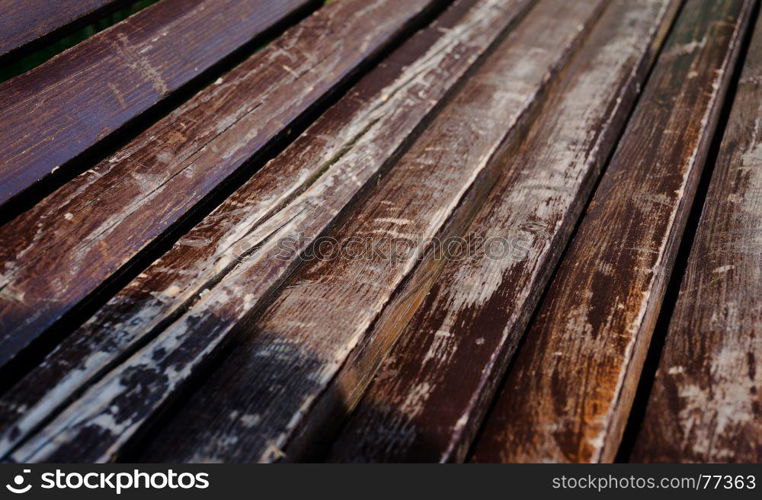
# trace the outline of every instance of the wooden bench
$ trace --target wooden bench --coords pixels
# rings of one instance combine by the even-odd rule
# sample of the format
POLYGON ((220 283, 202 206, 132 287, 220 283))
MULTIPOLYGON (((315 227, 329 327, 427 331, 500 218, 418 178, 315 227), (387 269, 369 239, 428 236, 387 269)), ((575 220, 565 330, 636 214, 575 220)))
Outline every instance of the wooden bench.
MULTIPOLYGON (((762 32, 757 0, 450 0, 223 1, 159 0, 19 76, 0 83, 0 455, 7 462, 405 461, 462 462, 757 461, 761 460, 762 244, 757 170, 762 169, 762 32)), ((127 2, 92 1, 63 13, 46 3, 0 14, 0 57, 11 61, 127 2)))

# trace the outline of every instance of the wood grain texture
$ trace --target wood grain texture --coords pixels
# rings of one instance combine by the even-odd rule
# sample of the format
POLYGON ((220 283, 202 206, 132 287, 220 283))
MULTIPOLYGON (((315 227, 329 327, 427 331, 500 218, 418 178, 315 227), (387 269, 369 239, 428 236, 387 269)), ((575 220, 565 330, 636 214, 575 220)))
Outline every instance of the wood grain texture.
POLYGON ((759 366, 762 355, 762 189, 762 22, 760 18, 750 46, 714 171, 670 326, 644 420, 631 460, 638 462, 734 462, 758 463, 762 461, 762 371, 759 366))
POLYGON ((738 51, 754 2, 734 0, 718 1, 688 0, 659 58, 615 154, 600 183, 527 334, 526 342, 519 350, 503 390, 475 449, 475 462, 514 461, 606 462, 614 460, 678 245, 738 51))
POLYGON ((48 0, 1 0, 0 5, 0 58, 29 44, 47 36, 87 16, 100 11, 114 4, 124 3, 124 0, 79 0, 72 2, 68 2, 64 5, 60 2, 52 2, 48 0))
POLYGON ((374 329, 372 342, 397 343, 335 443, 328 458, 332 461, 421 461, 432 462, 463 461, 496 388, 533 311, 601 169, 614 148, 640 87, 681 2, 665 0, 619 0, 612 2, 544 105, 525 139, 509 150, 503 159, 502 176, 463 237, 474 244, 469 253, 439 264, 421 265, 402 300, 388 308, 374 329), (397 312, 410 310, 409 301, 422 304, 414 314, 397 312), (428 277, 434 286, 419 286, 428 277))
POLYGON ((165 233, 296 120, 358 69, 367 59, 397 38, 432 5, 433 0, 350 0, 327 5, 224 76, 108 158, 60 188, 30 210, 0 228, 0 270, 0 365, 6 363, 151 243, 165 233))
POLYGON ((229 54, 288 15, 307 4, 307 0, 164 0, 97 34, 39 66, 0 85, 0 205, 27 189, 145 111, 229 54))
MULTIPOLYGON (((118 385, 110 411, 130 411, 131 426, 116 434, 109 428, 89 439, 73 439, 56 459, 86 456, 107 459, 172 394, 176 384, 182 384, 228 334, 230 328, 282 281, 298 259, 299 250, 319 235, 369 181, 395 159, 457 83, 509 26, 532 4, 528 1, 459 0, 431 26, 415 35, 362 80, 285 151, 262 170, 129 285, 2 400, 3 452, 8 450, 76 390, 157 333, 162 334, 88 393, 102 397, 105 388, 118 385), (124 399, 129 393, 128 385, 150 383, 147 396, 139 405, 124 399), (282 242, 295 244, 284 249, 282 242)), ((88 427, 93 396, 86 395, 61 418, 78 419, 55 432, 84 433, 88 427)))
MULTIPOLYGON (((339 370, 432 240, 457 208, 472 203, 467 192, 496 169, 493 160, 503 149, 507 138, 520 132, 523 123, 541 98, 544 87, 556 75, 596 17, 602 2, 573 2, 542 0, 497 48, 403 156, 356 210, 330 234, 339 248, 350 249, 323 260, 312 260, 294 277, 254 323, 241 325, 242 334, 207 382, 203 383, 157 434, 145 459, 176 461, 268 461, 301 458, 291 441, 313 415, 312 410, 339 370), (369 242, 375 252, 356 255, 352 242, 369 242)), ((343 407, 336 407, 333 418, 340 418, 343 407)))

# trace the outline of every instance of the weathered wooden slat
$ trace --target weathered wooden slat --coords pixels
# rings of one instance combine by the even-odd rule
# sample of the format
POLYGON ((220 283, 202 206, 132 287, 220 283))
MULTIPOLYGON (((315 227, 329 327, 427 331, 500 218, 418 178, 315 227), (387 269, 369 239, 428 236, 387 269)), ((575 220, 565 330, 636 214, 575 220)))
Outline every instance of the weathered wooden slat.
POLYGON ((0 5, 0 58, 29 44, 39 40, 88 16, 96 13, 115 4, 125 3, 125 0, 80 0, 64 4, 47 0, 29 0, 25 1, 9 0, 1 0, 0 5))
POLYGON ((762 461, 762 372, 762 244, 762 17, 757 24, 712 176, 706 200, 671 323, 641 430, 631 460, 638 462, 734 462, 758 463, 762 461))
POLYGON ((334 445, 328 459, 334 461, 463 461, 509 359, 510 359, 604 163, 615 146, 639 89, 681 2, 666 0, 617 0, 611 3, 560 82, 547 100, 525 139, 508 151, 503 160, 504 173, 463 237, 471 244, 469 253, 444 261, 421 266, 398 301, 387 308, 368 342, 390 344, 399 339, 334 445), (423 304, 413 314, 410 302, 423 304), (432 287, 420 286, 427 278, 434 283, 432 287))
POLYGON ((507 461, 549 461, 602 462, 614 460, 670 272, 740 45, 754 2, 734 0, 716 1, 688 0, 659 58, 615 154, 600 183, 529 330, 475 450, 474 459, 480 462, 507 461))
POLYGON ((0 85, 0 206, 93 146, 99 141, 145 111, 238 48, 306 4, 308 0, 164 0, 95 35, 38 67, 0 85))
MULTIPOLYGON (((595 20, 604 2, 541 0, 521 23, 497 48, 392 169, 385 179, 330 235, 344 250, 328 260, 313 260, 296 275, 255 323, 241 326, 242 334, 207 382, 197 389, 187 403, 162 427, 145 459, 176 461, 278 461, 284 451, 291 460, 300 458, 301 444, 291 442, 312 417, 312 411, 338 371, 427 246, 453 213, 479 201, 468 192, 500 168, 493 160, 503 150, 507 138, 519 133, 543 94, 544 87, 558 73, 595 20), (375 251, 356 256, 367 241, 375 251), (393 255, 385 254, 396 241, 402 245, 393 255)), ((343 408, 336 406, 332 417, 340 418, 343 408)))
MULTIPOLYGON (((0 366, 6 363, 140 252, 171 227, 296 120, 358 69, 366 60, 402 34, 432 6, 434 0, 351 0, 328 4, 210 86, 119 151, 57 190, 30 210, 0 228, 0 270, 0 366)), ((224 16, 231 16, 235 10, 224 10, 224 16)))
MULTIPOLYGON (((155 369, 167 368, 166 374, 145 373, 155 379, 151 398, 132 408, 139 421, 124 434, 75 442, 78 453, 111 454, 172 393, 172 385, 161 386, 165 374, 171 384, 182 383, 189 373, 176 373, 178 362, 194 370, 244 313, 251 308, 284 278, 298 255, 285 254, 276 243, 291 237, 312 240, 330 224, 337 212, 349 203, 366 183, 393 161, 465 73, 530 5, 529 1, 459 0, 430 27, 416 34, 366 77, 298 139, 180 241, 169 253, 157 261, 60 347, 46 362, 3 398, 3 453, 53 409, 69 394, 110 365, 153 330, 160 330, 205 295, 200 304, 144 350, 127 363, 137 367, 143 358, 164 351, 152 364, 155 369), (221 307, 226 311, 218 323, 208 310, 221 307), (178 348, 171 344, 187 333, 187 342, 178 348), (231 300, 217 301, 230 292, 231 300), (206 321, 216 324, 204 331, 206 321)), ((119 380, 119 373, 110 376, 112 383, 119 380)))

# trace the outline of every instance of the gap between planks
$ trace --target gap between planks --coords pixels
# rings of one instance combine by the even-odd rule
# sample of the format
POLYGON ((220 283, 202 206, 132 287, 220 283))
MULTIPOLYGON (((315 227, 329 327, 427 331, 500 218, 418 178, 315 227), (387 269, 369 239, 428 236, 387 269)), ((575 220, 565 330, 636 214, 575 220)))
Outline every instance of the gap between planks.
POLYGON ((220 60, 308 4, 311 0, 267 0, 263 2, 226 0, 166 0, 150 6, 27 72, 0 84, 0 178, 0 206, 17 199, 40 181, 54 173, 110 135, 210 68, 220 60))
POLYGON ((66 32, 70 32, 76 27, 125 5, 130 3, 130 0, 80 0, 76 2, 72 2, 63 9, 60 4, 52 3, 46 0, 28 0, 24 2, 10 2, 0 15, 0 63, 5 64, 49 40, 66 32))
POLYGON ((312 111, 378 53, 412 29, 433 6, 433 0, 370 2, 350 0, 324 7, 222 77, 102 162, 67 183, 28 211, 0 228, 0 237, 9 243, 0 248, 0 362, 3 366, 44 335, 63 316, 78 307, 106 281, 136 262, 135 258, 178 226, 234 175, 243 173, 251 160, 284 135, 289 127, 312 111), (358 45, 347 46, 342 39, 355 39, 358 45), (294 66, 300 70, 298 78, 294 76, 294 66))
POLYGON ((611 3, 544 106, 525 139, 516 145, 501 159, 504 175, 466 232, 465 240, 477 242, 499 241, 511 245, 498 257, 487 245, 477 246, 464 258, 422 266, 404 298, 389 307, 364 349, 370 349, 374 342, 396 344, 328 455, 329 461, 463 461, 500 380, 509 361, 598 176, 622 132, 638 92, 676 14, 680 1, 620 0, 611 3), (429 286, 419 286, 417 281, 429 281, 429 286), (409 308, 408 301, 421 304, 409 308))
POLYGON ((516 461, 606 462, 614 460, 672 265, 734 65, 755 2, 688 0, 659 58, 624 135, 600 183, 529 330, 473 454, 475 462, 516 461))
POLYGON ((762 408, 760 360, 762 356, 762 304, 759 299, 762 294, 761 236, 762 150, 762 17, 758 16, 755 30, 748 49, 709 186, 668 330, 650 397, 630 461, 639 462, 718 462, 757 463, 762 460, 762 408))
MULTIPOLYGON (((162 335, 125 363, 123 370, 141 365, 141 356, 151 358, 150 365, 167 367, 166 373, 147 373, 152 398, 145 396, 131 411, 136 411, 135 421, 110 437, 76 443, 71 453, 95 453, 98 459, 108 459, 172 394, 175 383, 181 384, 229 333, 229 329, 289 273, 296 259, 278 259, 277 241, 306 234, 310 241, 328 226, 335 216, 364 186, 393 161, 452 89, 486 51, 529 6, 532 2, 458 1, 432 28, 426 29, 407 41, 291 146, 181 240, 174 249, 151 266, 49 358, 40 371, 33 371, 4 402, 3 452, 7 452, 61 404, 74 391, 101 374, 156 332, 162 335), (214 297, 244 289, 237 279, 249 283, 253 276, 259 285, 237 301, 228 301, 233 308, 215 322, 214 308, 225 305, 214 297), (198 319, 204 317, 215 325, 207 331, 198 319), (45 379, 44 391, 34 390, 45 379)), ((92 395, 112 397, 101 389, 120 382, 119 370, 90 390, 78 404, 98 411, 92 395)), ((87 416, 83 413, 75 417, 87 428, 87 416)))
MULTIPOLYGON (((604 2, 572 2, 541 0, 459 91, 364 202, 329 235, 342 245, 355 236, 379 243, 403 236, 410 242, 410 251, 391 259, 376 255, 368 259, 353 259, 340 254, 332 261, 313 261, 299 271, 257 320, 241 326, 241 335, 214 372, 156 433, 150 449, 140 459, 179 461, 269 461, 300 458, 302 436, 297 436, 311 418, 323 395, 403 280, 410 274, 429 241, 453 218, 482 200, 471 194, 490 184, 499 166, 496 162, 513 136, 520 136, 543 97, 549 82, 555 79, 602 11, 604 2)), ((343 409, 335 407, 337 419, 343 409)))

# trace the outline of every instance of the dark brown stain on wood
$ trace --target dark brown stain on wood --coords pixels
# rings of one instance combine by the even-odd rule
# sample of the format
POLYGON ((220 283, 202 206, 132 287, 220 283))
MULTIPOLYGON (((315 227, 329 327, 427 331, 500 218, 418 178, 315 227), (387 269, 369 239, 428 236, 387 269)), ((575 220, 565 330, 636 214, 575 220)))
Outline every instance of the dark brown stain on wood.
POLYGON ((558 0, 542 0, 470 78, 364 202, 330 234, 342 247, 358 236, 374 243, 374 248, 382 248, 402 239, 409 245, 393 255, 373 254, 357 260, 344 252, 331 260, 312 261, 288 282, 269 308, 251 325, 242 325, 242 336, 217 370, 160 431, 148 459, 191 461, 250 461, 299 460, 299 448, 292 448, 292 440, 311 421, 316 405, 401 283, 408 276, 430 239, 437 235, 456 210, 481 200, 467 194, 498 168, 494 160, 503 152, 509 136, 520 135, 544 94, 544 89, 559 73, 597 18, 603 2, 570 3, 558 0))
POLYGON ((432 0, 352 1, 327 5, 224 76, 108 158, 63 186, 25 213, 0 228, 0 239, 7 243, 0 249, 0 290, 0 365, 6 363, 151 243, 168 230, 304 113, 356 71, 363 62, 396 39, 432 5, 432 0))
POLYGON ((125 3, 125 0, 78 0, 64 4, 47 0, 34 0, 18 1, 11 0, 0 3, 0 60, 4 60, 12 52, 16 55, 19 50, 86 17, 105 10, 106 8, 125 3))
POLYGON ((612 2, 534 121, 526 139, 512 149, 501 159, 503 176, 464 235, 466 241, 481 242, 468 257, 447 262, 431 288, 420 287, 413 279, 413 293, 421 297, 423 304, 412 318, 385 331, 383 320, 374 335, 400 339, 331 450, 330 461, 463 461, 501 376, 556 261, 602 166, 615 146, 637 92, 675 14, 680 2, 624 1, 612 2))
MULTIPOLYGON (((34 372, 13 391, 3 412, 6 428, 4 447, 12 446, 46 413, 52 412, 64 401, 58 389, 85 384, 119 359, 154 330, 165 330, 150 344, 107 378, 116 385, 138 383, 138 379, 120 380, 120 376, 143 366, 142 359, 152 367, 145 379, 151 380, 155 366, 166 366, 166 377, 183 384, 190 372, 197 369, 240 319, 288 275, 299 254, 282 256, 278 243, 294 237, 302 246, 318 236, 363 187, 395 159, 432 112, 484 52, 531 3, 524 1, 502 6, 495 0, 457 2, 431 27, 417 34, 365 78, 301 137, 185 237, 169 253, 154 263, 46 361, 46 369, 34 372), (23 407, 35 407, 39 412, 23 421, 23 407), (30 391, 42 381, 46 391, 30 391), (112 349, 112 336, 118 337, 117 349, 112 349)), ((157 399, 147 400, 138 414, 142 423, 172 394, 173 386, 155 385, 157 399)), ((120 442, 130 437, 131 431, 114 435, 112 439, 95 439, 98 453, 115 453, 120 442)), ((76 441, 76 453, 95 453, 76 441)), ((85 421, 87 415, 68 411, 85 421)))
MULTIPOLYGON (((710 140, 756 0, 346 0, 342 2, 163 0, 0 87, 0 366, 9 377, 0 396, 0 457, 6 461, 306 461, 462 461, 471 448, 473 461, 611 461, 615 455, 710 140), (318 10, 243 62, 254 42, 320 5, 318 10), (307 259, 320 237, 331 237, 331 260, 307 259), (466 254, 443 256, 439 244, 455 238, 466 254), (504 246, 498 258, 485 245, 497 236, 504 246), (604 174, 587 210, 583 208, 602 170, 604 174), (666 43, 667 31, 681 4, 683 10, 666 43), (358 239, 370 253, 357 258, 358 239), (29 351, 45 359, 33 367, 29 351), (629 117, 642 83, 646 89, 629 117)), ((762 33, 757 32, 749 52, 642 426, 631 458, 635 461, 760 461, 760 399, 760 213, 762 33)), ((0 14, 0 59, 7 59, 122 2, 84 0, 66 10, 32 0, 0 14)))
POLYGON ((202 0, 166 0, 153 5, 62 53, 38 67, 0 85, 0 190, 0 205, 15 197, 145 111, 254 37, 306 4, 308 0, 202 0))
POLYGON ((754 2, 688 0, 650 78, 614 156, 601 181, 532 324, 474 453, 476 462, 509 461, 546 461, 603 462, 614 459, 673 261, 711 138, 722 100, 754 2))
POLYGON ((762 459, 762 370, 759 363, 762 358, 762 223, 762 20, 758 20, 715 167, 676 306, 672 316, 665 345, 643 423, 631 461, 638 462, 736 462, 759 463, 762 459))

